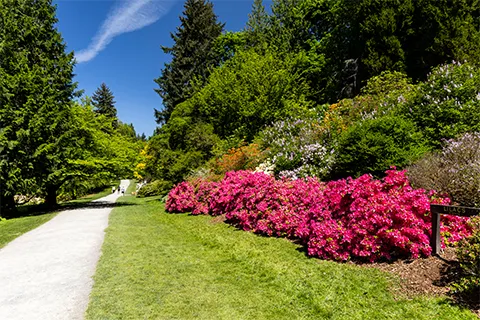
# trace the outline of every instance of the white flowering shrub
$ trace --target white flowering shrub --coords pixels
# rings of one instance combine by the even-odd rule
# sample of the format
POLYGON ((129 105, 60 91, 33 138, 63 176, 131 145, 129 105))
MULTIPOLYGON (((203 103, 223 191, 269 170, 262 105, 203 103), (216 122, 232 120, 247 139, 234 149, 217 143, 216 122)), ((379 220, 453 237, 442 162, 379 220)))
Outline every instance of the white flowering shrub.
POLYGON ((427 80, 421 84, 417 98, 410 103, 404 111, 406 115, 408 115, 413 119, 417 126, 424 134, 429 144, 437 148, 441 146, 443 139, 451 139, 456 137, 461 134, 468 132, 480 132, 480 71, 478 67, 466 63, 454 62, 454 63, 442 65, 434 69, 428 76, 427 80))
POLYGON ((258 166, 255 168, 254 172, 262 172, 268 175, 274 175, 275 166, 270 160, 266 160, 266 161, 262 163, 258 166))
POLYGON ((323 178, 327 176, 330 171, 333 160, 333 156, 334 152, 333 143, 327 143, 317 119, 286 119, 288 120, 278 121, 263 131, 261 137, 262 141, 262 145, 267 151, 267 155, 277 176, 295 179, 306 177, 314 177, 323 178))

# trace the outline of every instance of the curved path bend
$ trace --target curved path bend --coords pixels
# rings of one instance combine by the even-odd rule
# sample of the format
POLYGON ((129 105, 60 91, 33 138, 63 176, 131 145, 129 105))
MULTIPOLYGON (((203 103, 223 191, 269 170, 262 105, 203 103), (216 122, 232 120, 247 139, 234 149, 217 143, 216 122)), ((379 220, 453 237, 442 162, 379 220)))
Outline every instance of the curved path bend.
MULTIPOLYGON (((19 237, 0 250, 0 319, 11 320, 30 320, 83 319, 88 304, 90 292, 93 284, 92 280, 101 251, 105 229, 108 225, 108 218, 113 206, 101 206, 63 211, 52 219, 39 227, 19 237)), ((120 195, 115 193, 94 201, 97 202, 114 203, 120 195)), ((122 179, 121 185, 127 187, 131 181, 122 179)))

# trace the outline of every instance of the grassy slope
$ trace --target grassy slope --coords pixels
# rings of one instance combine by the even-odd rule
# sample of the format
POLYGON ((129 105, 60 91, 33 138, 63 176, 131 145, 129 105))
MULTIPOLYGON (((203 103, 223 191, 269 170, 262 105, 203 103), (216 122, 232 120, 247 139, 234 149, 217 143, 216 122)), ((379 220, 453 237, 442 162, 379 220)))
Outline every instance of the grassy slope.
MULTIPOLYGON (((35 215, 18 218, 10 219, 6 221, 0 222, 0 248, 4 247, 8 243, 23 234, 34 229, 53 218, 58 212, 52 212, 42 213, 40 212, 35 215)), ((111 193, 111 187, 107 187, 104 191, 75 200, 67 202, 61 203, 60 206, 80 205, 103 197, 111 193)), ((27 214, 29 210, 34 212, 35 206, 30 206, 19 207, 19 212, 25 211, 27 214)))
POLYGON ((292 243, 284 239, 261 237, 247 232, 239 231, 223 223, 214 223, 211 217, 166 214, 156 198, 136 199, 130 196, 120 199, 138 205, 115 208, 111 215, 103 249, 103 254, 99 263, 86 319, 477 319, 471 312, 448 305, 445 300, 421 298, 412 301, 396 300, 387 290, 390 281, 378 270, 308 258, 292 243))
POLYGON ((0 222, 0 248, 4 247, 5 245, 19 236, 39 226, 54 217, 57 213, 48 213, 40 215, 12 219, 5 221, 0 222))
POLYGON ((98 193, 85 196, 78 199, 73 200, 66 202, 60 204, 62 205, 66 205, 87 203, 91 201, 96 200, 109 195, 112 193, 112 189, 111 191, 112 186, 109 186, 102 191, 98 193))

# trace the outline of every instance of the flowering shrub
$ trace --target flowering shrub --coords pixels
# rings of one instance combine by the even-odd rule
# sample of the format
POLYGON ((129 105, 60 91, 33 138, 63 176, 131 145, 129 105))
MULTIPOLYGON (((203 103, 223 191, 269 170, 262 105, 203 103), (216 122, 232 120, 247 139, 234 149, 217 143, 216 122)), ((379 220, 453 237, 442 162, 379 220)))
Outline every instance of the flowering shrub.
POLYGON ((430 190, 435 190, 442 193, 448 193, 453 201, 461 205, 470 206, 480 206, 480 133, 467 133, 456 139, 447 140, 442 150, 436 153, 429 154, 423 158, 414 165, 407 168, 408 175, 410 180, 414 186, 430 190))
POLYGON ((471 297, 478 297, 480 292, 480 217, 471 218, 471 222, 473 229, 472 235, 460 241, 457 250, 457 255, 461 264, 462 271, 462 277, 458 282, 453 285, 453 291, 467 293, 471 294, 471 297))
POLYGON ((288 120, 279 121, 264 130, 261 136, 263 147, 267 149, 268 156, 271 160, 275 173, 280 177, 295 179, 312 176, 323 178, 329 173, 331 164, 333 160, 333 147, 325 147, 328 145, 333 145, 329 140, 328 144, 326 140, 325 130, 320 126, 318 119, 286 119, 288 120))
POLYGON ((266 161, 261 163, 255 168, 254 172, 262 172, 269 175, 274 175, 274 173, 275 165, 271 163, 271 161, 267 159, 266 161))
POLYGON ((214 172, 221 175, 225 174, 226 172, 240 170, 253 169, 260 164, 263 159, 263 156, 258 144, 252 143, 251 144, 229 149, 227 153, 222 155, 222 156, 214 161, 211 166, 212 166, 214 172))
MULTIPOLYGON (((428 256, 431 252, 429 238, 431 231, 431 216, 429 210, 430 203, 448 204, 450 199, 438 196, 433 191, 428 194, 422 189, 412 189, 403 171, 388 170, 384 179, 376 180, 370 175, 364 175, 356 179, 349 178, 330 182, 326 184, 314 178, 292 180, 288 179, 277 179, 261 172, 239 171, 227 173, 221 182, 207 182, 181 183, 172 190, 167 203, 167 210, 184 212, 188 209, 196 214, 225 215, 228 222, 242 229, 271 236, 283 236, 298 240, 306 246, 309 255, 327 259, 346 261, 352 258, 371 261, 401 257, 411 257, 428 256)), ((468 219, 454 216, 442 216, 441 233, 452 243, 472 233, 467 223, 468 219)))
POLYGON ((178 212, 180 213, 193 211, 197 205, 195 195, 195 190, 192 184, 188 182, 182 182, 178 184, 169 192, 167 201, 166 202, 166 210, 170 212, 178 212))
POLYGON ((441 65, 433 69, 426 81, 421 84, 417 97, 409 103, 405 104, 404 114, 411 117, 418 127, 423 133, 428 143, 436 147, 440 146, 443 139, 450 139, 467 132, 476 132, 480 131, 480 73, 478 67, 466 63, 454 62, 450 64, 441 65))

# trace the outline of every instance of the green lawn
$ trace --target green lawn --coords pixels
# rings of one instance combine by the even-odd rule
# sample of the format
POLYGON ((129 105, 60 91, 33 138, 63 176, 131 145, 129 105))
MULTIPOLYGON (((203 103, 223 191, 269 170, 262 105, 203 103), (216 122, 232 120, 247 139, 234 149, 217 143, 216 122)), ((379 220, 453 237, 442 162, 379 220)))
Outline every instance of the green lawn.
POLYGON ((307 258, 298 246, 284 239, 262 237, 248 232, 240 231, 210 217, 166 214, 163 205, 154 198, 137 199, 132 197, 126 197, 118 200, 138 205, 118 207, 112 212, 103 247, 103 254, 97 267, 94 286, 86 315, 87 319, 450 319, 478 319, 471 312, 450 305, 445 299, 418 298, 408 301, 394 298, 386 288, 394 283, 378 270, 307 258))
POLYGON ((39 226, 54 217, 57 213, 48 213, 40 215, 10 219, 5 221, 0 221, 0 248, 4 247, 8 243, 19 236, 39 226))
MULTIPOLYGON (((42 206, 29 205, 18 208, 20 214, 26 216, 18 218, 15 218, 0 222, 0 248, 4 247, 5 245, 19 236, 37 227, 53 218, 58 212, 43 212, 37 209, 42 206)), ((79 199, 66 202, 60 204, 60 208, 64 207, 67 208, 73 206, 78 206, 103 197, 111 193, 111 187, 107 187, 104 191, 83 197, 79 199)))
MULTIPOLYGON (((87 195, 82 197, 78 199, 68 201, 60 204, 61 206, 65 206, 81 204, 90 202, 91 201, 96 200, 109 195, 112 193, 112 186, 109 186, 102 191, 98 193, 87 195)), ((118 186, 118 183, 115 185, 118 186)))

